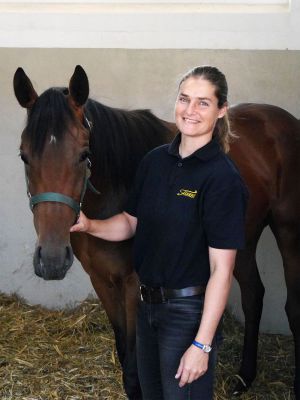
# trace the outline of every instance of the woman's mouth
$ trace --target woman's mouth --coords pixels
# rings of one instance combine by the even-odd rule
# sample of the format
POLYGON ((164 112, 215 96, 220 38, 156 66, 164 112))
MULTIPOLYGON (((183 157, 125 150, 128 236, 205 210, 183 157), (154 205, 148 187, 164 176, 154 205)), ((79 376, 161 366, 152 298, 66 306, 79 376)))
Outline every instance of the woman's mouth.
POLYGON ((185 117, 184 119, 183 117, 184 122, 192 124, 196 124, 200 122, 199 120, 194 119, 185 117))

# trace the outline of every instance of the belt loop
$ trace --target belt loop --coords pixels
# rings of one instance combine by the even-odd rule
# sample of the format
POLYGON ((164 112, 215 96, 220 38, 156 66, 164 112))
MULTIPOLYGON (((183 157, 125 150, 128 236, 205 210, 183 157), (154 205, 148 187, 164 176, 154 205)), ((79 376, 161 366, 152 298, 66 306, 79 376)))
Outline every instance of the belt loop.
POLYGON ((140 285, 139 290, 140 288, 140 297, 141 301, 146 301, 143 295, 143 290, 145 287, 145 285, 140 285))
POLYGON ((165 292, 163 287, 160 287, 160 291, 161 295, 162 303, 166 303, 165 292))

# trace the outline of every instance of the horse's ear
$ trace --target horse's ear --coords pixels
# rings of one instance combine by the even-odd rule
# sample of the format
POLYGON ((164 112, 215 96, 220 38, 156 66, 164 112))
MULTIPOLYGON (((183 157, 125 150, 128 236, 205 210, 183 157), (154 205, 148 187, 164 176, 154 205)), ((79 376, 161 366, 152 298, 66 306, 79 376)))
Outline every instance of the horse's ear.
POLYGON ((70 95, 76 106, 81 106, 85 104, 88 98, 89 94, 89 85, 88 78, 83 68, 79 65, 77 65, 73 74, 70 80, 69 89, 70 95))
POLYGON ((38 96, 32 85, 31 81, 25 73, 23 69, 19 67, 15 72, 13 81, 14 91, 16 97, 20 105, 25 108, 29 109, 32 107, 36 100, 38 96))

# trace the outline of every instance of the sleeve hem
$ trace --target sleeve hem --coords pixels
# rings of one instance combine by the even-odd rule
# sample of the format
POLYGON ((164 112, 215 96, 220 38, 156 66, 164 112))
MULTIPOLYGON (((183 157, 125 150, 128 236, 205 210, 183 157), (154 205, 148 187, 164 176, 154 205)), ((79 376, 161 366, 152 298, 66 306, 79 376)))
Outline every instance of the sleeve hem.
POLYGON ((208 241, 208 246, 212 248, 220 249, 237 250, 241 250, 245 248, 245 243, 241 241, 231 242, 210 241, 209 243, 208 241))

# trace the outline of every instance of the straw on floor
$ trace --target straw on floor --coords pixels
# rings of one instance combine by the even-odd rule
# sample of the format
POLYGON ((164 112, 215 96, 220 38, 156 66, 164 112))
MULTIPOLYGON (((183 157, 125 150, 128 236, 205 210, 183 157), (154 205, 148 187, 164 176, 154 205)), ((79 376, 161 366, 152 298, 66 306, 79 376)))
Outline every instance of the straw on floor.
MULTIPOLYGON (((16 297, 0 294, 0 400, 7 400, 119 400, 126 399, 122 386, 122 377, 116 354, 112 331, 104 311, 97 300, 87 300, 75 309, 64 311, 50 311, 41 307, 27 305, 16 297)), ((292 394, 293 365, 293 343, 291 337, 276 335, 261 335, 259 345, 258 376, 252 389, 246 394, 240 400, 290 400, 294 398, 292 394)), ((229 391, 235 380, 240 358, 243 335, 242 326, 227 312, 224 319, 224 342, 220 350, 217 371, 216 400, 230 399, 229 391)))

